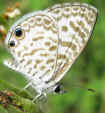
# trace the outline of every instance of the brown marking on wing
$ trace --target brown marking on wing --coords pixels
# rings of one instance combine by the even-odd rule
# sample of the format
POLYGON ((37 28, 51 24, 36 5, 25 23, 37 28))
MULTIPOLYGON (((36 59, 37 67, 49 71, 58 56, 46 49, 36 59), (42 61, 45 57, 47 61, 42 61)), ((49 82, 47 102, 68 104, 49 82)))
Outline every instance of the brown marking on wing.
POLYGON ((62 30, 63 32, 67 32, 68 31, 68 27, 66 26, 62 26, 62 30))
POLYGON ((49 48, 49 51, 55 51, 57 48, 57 46, 53 46, 49 48))
POLYGON ((87 27, 86 29, 84 22, 83 21, 79 21, 78 19, 77 23, 80 27, 81 25, 82 30, 83 28, 84 30, 88 35, 89 31, 87 27))
POLYGON ((46 67, 47 66, 42 66, 41 65, 40 70, 44 70, 46 67))
POLYGON ((83 39, 86 37, 85 33, 81 31, 79 27, 75 25, 72 21, 70 21, 70 25, 74 30, 74 31, 78 33, 78 34, 82 39, 82 40, 86 41, 83 39))
POLYGON ((51 44, 51 43, 47 41, 48 42, 45 42, 46 47, 47 46, 50 46, 51 44))
POLYGON ((52 63, 56 60, 54 59, 49 59, 45 62, 48 64, 52 63))
POLYGON ((40 48, 32 50, 30 53, 25 53, 23 56, 23 57, 33 55, 37 52, 41 50, 46 50, 43 48, 40 48))
POLYGON ((36 37, 31 40, 36 41, 37 41, 45 38, 43 37, 45 36, 38 36, 40 37, 36 37))
POLYGON ((40 54, 40 56, 45 57, 49 56, 49 54, 47 53, 43 53, 45 54, 40 54))
POLYGON ((41 60, 37 59, 36 62, 36 64, 39 64, 43 62, 43 60, 41 60))

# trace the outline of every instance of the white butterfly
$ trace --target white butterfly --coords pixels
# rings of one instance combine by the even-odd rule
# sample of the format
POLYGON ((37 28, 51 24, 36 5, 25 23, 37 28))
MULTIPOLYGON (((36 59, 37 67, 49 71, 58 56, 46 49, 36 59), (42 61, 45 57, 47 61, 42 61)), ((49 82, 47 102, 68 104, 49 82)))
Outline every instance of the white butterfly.
POLYGON ((63 4, 58 4, 51 7, 43 11, 39 11, 28 14, 23 17, 14 24, 9 31, 5 41, 6 47, 7 47, 9 52, 12 54, 13 58, 8 60, 4 61, 4 64, 10 68, 16 71, 23 73, 23 74, 29 82, 29 83, 26 87, 32 86, 38 94, 35 98, 35 99, 42 95, 45 95, 52 92, 59 92, 61 87, 57 84, 63 77, 70 68, 85 46, 92 33, 94 25, 96 21, 97 13, 97 9, 90 5, 82 3, 65 3, 63 4))

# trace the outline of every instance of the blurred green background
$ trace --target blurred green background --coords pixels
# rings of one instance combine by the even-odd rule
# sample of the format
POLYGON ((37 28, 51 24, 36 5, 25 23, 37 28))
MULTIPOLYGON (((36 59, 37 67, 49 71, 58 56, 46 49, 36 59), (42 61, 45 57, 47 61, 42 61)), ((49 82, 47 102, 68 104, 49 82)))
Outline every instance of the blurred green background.
MULTIPOLYGON (((98 17, 94 31, 91 38, 88 43, 86 47, 82 53, 73 65, 72 67, 67 74, 63 79, 61 82, 62 82, 66 90, 69 92, 62 95, 49 95, 48 97, 48 101, 44 104, 42 105, 42 109, 47 113, 98 113, 105 113, 105 0, 71 0, 74 1, 81 2, 85 2, 94 5, 98 10, 98 17), (85 88, 92 88, 96 90, 96 92, 95 93, 89 92, 85 89, 81 88, 78 87, 81 86, 85 88)), ((0 0, 0 14, 4 12, 6 8, 10 5, 11 6, 15 4, 16 2, 20 2, 21 4, 21 12, 22 12, 21 16, 25 14, 36 10, 43 9, 44 9, 54 4, 64 2, 70 2, 72 1, 70 0, 0 0)), ((27 83, 26 81, 21 74, 13 71, 9 69, 2 64, 3 60, 9 57, 10 56, 3 46, 0 46, 0 80, 3 80, 19 88, 23 88, 27 83)), ((2 108, 0 107, 0 113, 5 113, 5 112, 1 110, 2 108)))

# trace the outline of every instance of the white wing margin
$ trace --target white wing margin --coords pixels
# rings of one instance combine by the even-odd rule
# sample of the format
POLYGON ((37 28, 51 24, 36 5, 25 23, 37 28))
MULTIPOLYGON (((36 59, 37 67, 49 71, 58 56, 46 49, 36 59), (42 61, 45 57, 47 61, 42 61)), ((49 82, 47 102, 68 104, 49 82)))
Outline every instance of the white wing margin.
POLYGON ((45 12, 52 16, 56 21, 58 26, 59 32, 59 40, 58 55, 57 62, 56 71, 53 75, 52 78, 47 82, 50 84, 54 84, 60 81, 66 73, 70 68, 76 59, 82 51, 89 39, 92 33, 94 25, 95 25, 97 14, 97 9, 94 7, 90 5, 82 3, 65 3, 63 4, 59 4, 45 10, 45 12))

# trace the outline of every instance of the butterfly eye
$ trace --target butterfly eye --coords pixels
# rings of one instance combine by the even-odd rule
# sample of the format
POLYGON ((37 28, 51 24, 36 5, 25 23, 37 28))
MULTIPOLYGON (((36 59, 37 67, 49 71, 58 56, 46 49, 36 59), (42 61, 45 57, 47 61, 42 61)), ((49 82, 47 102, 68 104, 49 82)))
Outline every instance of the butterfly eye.
POLYGON ((20 28, 16 28, 15 31, 15 35, 17 39, 23 39, 24 37, 24 33, 22 29, 20 28))

